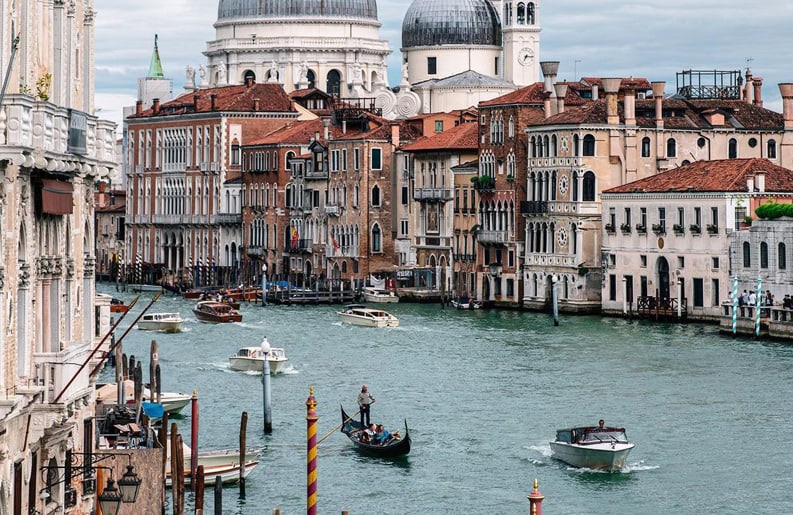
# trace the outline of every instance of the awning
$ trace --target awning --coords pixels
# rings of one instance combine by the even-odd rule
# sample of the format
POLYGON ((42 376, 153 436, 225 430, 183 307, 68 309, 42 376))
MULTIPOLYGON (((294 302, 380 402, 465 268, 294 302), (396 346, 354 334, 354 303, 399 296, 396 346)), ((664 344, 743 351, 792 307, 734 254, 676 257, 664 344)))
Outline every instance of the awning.
POLYGON ((41 198, 42 202, 42 212, 47 214, 62 215, 72 214, 73 210, 73 183, 51 179, 43 179, 41 198))

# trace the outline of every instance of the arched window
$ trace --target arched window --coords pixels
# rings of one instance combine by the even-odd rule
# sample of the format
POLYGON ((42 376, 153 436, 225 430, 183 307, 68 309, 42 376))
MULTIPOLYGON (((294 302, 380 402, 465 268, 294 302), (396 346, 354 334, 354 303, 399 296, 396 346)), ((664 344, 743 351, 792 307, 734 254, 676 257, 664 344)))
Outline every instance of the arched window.
POLYGON ((578 135, 577 134, 573 136, 573 156, 577 157, 578 155, 579 157, 580 147, 580 140, 578 135))
POLYGON ((315 87, 316 77, 315 73, 314 71, 309 69, 306 74, 306 77, 308 81, 308 88, 310 89, 315 87))
POLYGON ((728 146, 728 158, 733 159, 737 158, 738 156, 738 144, 736 139, 732 137, 729 141, 728 146))
POLYGON ((651 153, 651 141, 649 137, 645 137, 642 139, 641 148, 641 156, 645 158, 650 157, 651 153))
POLYGON ((508 124, 508 137, 510 138, 514 138, 515 134, 515 128, 514 117, 510 116, 508 124))
POLYGON ((596 179, 595 175, 592 171, 588 171, 584 174, 583 181, 583 196, 582 201, 595 201, 596 185, 596 179))
POLYGON ((341 76, 339 72, 335 69, 329 71, 326 79, 327 83, 326 90, 327 93, 333 96, 339 97, 341 90, 341 76))
POLYGON ((749 242, 744 242, 742 246, 743 260, 743 267, 748 269, 751 265, 751 248, 749 242))
POLYGON ((572 201, 579 201, 579 185, 578 176, 579 178, 578 172, 573 172, 572 179, 572 188, 571 197, 572 201))
POLYGON ((768 246, 766 242, 761 242, 760 247, 760 268, 768 268, 768 246))
POLYGON ((583 143, 583 156, 595 156, 595 140, 594 135, 588 134, 584 136, 583 143))
POLYGON ((535 7, 533 2, 529 2, 527 5, 527 24, 532 25, 536 24, 535 23, 535 7))
POLYGON ((517 23, 522 26, 525 22, 525 5, 522 3, 518 3, 517 8, 517 23))
POLYGON ((379 224, 375 223, 372 229, 371 236, 371 248, 372 252, 377 253, 382 252, 382 239, 381 230, 379 224))
POLYGON ((767 158, 772 159, 776 159, 777 155, 777 150, 776 141, 772 139, 767 141, 767 158))
POLYGON ((371 205, 374 206, 380 206, 381 199, 380 198, 380 190, 379 186, 375 185, 372 189, 371 194, 371 205))
POLYGON ((778 245, 778 256, 777 254, 778 269, 782 270, 786 269, 786 246, 784 242, 780 242, 778 245))
POLYGON ((666 156, 667 158, 671 158, 676 157, 677 153, 676 146, 676 142, 674 138, 670 138, 667 140, 666 149, 666 156))
POLYGON ((247 83, 249 79, 253 82, 257 81, 256 80, 256 76, 255 73, 251 70, 245 70, 243 73, 243 83, 247 83))

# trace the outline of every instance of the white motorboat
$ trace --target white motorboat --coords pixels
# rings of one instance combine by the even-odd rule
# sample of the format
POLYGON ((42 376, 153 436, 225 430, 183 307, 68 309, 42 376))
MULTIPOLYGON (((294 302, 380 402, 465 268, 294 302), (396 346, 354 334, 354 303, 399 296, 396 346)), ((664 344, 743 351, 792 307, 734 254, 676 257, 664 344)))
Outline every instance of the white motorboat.
POLYGON ((144 330, 161 331, 170 333, 179 332, 182 330, 184 321, 181 317, 179 313, 145 313, 138 323, 138 329, 144 330))
POLYGON ((241 347, 236 354, 229 357, 229 367, 235 370, 249 372, 263 372, 263 367, 265 360, 269 363, 271 373, 274 374, 282 372, 288 359, 283 348, 272 348, 265 336, 260 346, 256 347, 241 347))
POLYGON ((620 471, 624 466, 628 455, 635 445, 627 440, 624 428, 612 427, 601 426, 579 427, 558 430, 555 441, 550 442, 552 457, 575 467, 611 471, 620 471))
MULTIPOLYGON (((240 454, 239 449, 226 449, 226 450, 198 451, 197 466, 204 466, 204 483, 208 485, 215 484, 216 478, 220 475, 222 483, 230 483, 238 481, 240 477, 240 454)), ((259 462, 256 458, 261 452, 260 448, 246 451, 244 474, 246 478, 259 462)), ((183 442, 183 456, 184 474, 187 482, 189 482, 192 452, 190 446, 183 442)), ((166 486, 171 486, 170 448, 168 448, 166 466, 166 486)))
MULTIPOLYGON (((163 410, 171 414, 178 414, 191 400, 193 395, 175 392, 161 392, 160 397, 160 402, 163 406, 163 410)), ((108 383, 110 384, 97 385, 97 400, 101 399, 105 404, 117 404, 118 390, 116 383, 108 383)), ((134 381, 130 380, 124 380, 124 386, 125 390, 124 395, 125 401, 128 405, 134 402, 134 381)), ((143 392, 143 400, 148 401, 153 398, 149 389, 144 387, 143 392)))
POLYGON ((343 311, 338 312, 342 322, 350 324, 368 327, 398 327, 399 321, 397 317, 383 310, 370 308, 364 305, 358 304, 347 305, 343 311))
POLYGON ((394 290, 389 290, 372 287, 363 287, 363 296, 366 302, 375 303, 395 303, 399 302, 399 298, 394 290))

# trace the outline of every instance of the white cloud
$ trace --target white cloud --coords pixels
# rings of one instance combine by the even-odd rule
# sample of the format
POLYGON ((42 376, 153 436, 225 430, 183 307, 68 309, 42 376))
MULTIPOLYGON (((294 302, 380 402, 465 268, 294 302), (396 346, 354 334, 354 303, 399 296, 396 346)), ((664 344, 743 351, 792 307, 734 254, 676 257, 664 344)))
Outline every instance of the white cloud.
MULTIPOLYGON (((674 91, 676 73, 685 69, 742 69, 749 65, 755 74, 764 77, 763 95, 767 106, 779 110, 778 82, 793 82, 793 55, 787 51, 793 44, 793 35, 788 26, 793 16, 793 2, 769 0, 755 6, 739 0, 648 0, 638 4, 615 0, 549 0, 540 4, 539 19, 541 26, 541 60, 560 60, 560 78, 570 80, 584 76, 630 76, 667 81, 667 93, 674 91)), ((148 69, 155 34, 159 34, 159 49, 166 75, 174 80, 174 91, 181 91, 186 65, 196 66, 206 60, 202 54, 207 42, 215 38, 213 25, 217 16, 217 0, 137 0, 134 5, 116 0, 94 0, 98 13, 96 25, 97 103, 105 112, 120 111, 121 107, 104 103, 130 98, 133 105, 138 80, 148 69)), ((382 37, 388 40, 392 54, 388 57, 389 79, 394 86, 399 82, 400 67, 401 23, 410 0, 380 0, 378 6, 382 37)))

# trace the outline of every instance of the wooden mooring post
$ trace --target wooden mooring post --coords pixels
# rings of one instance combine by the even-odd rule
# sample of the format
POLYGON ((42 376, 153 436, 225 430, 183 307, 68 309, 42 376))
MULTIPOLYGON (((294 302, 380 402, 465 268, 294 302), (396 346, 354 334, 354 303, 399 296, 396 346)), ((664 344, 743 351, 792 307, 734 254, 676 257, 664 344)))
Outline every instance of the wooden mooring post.
POLYGON ((245 499, 246 495, 245 481, 246 463, 246 439, 248 412, 243 412, 241 417, 239 438, 240 444, 240 472, 239 489, 240 493, 239 495, 240 499, 245 499))

